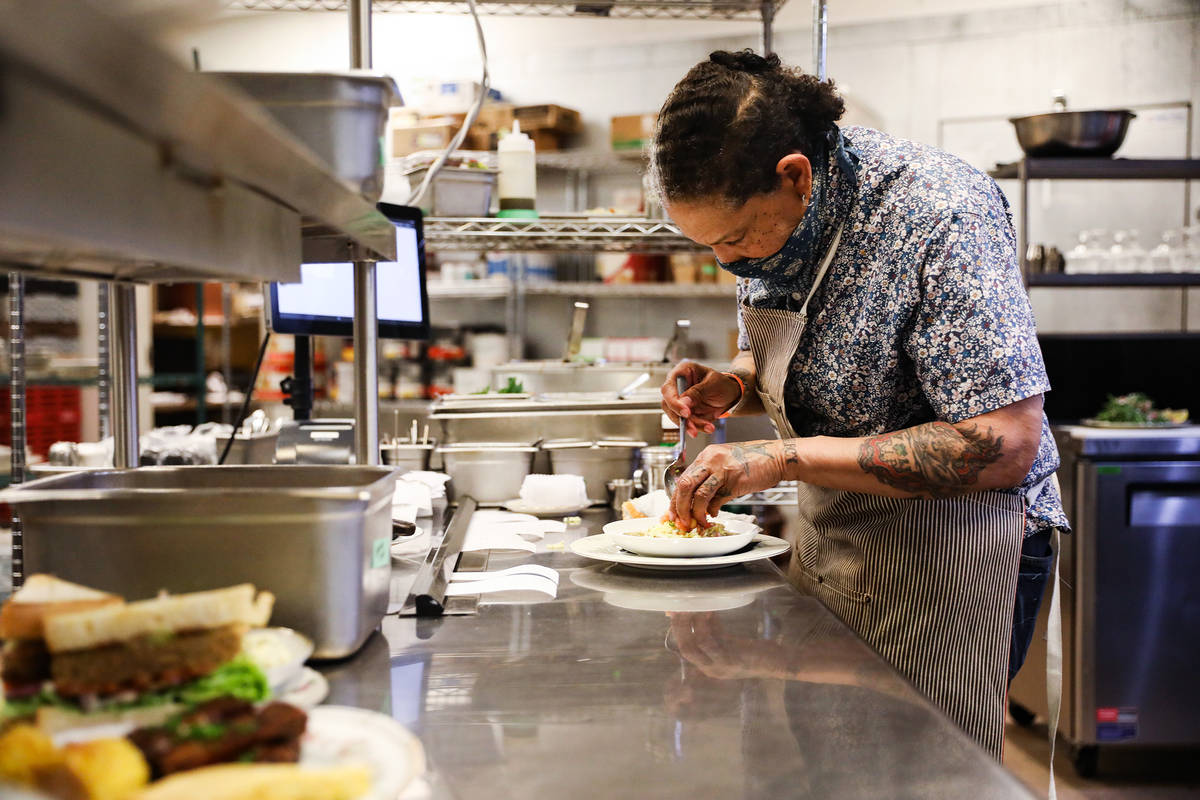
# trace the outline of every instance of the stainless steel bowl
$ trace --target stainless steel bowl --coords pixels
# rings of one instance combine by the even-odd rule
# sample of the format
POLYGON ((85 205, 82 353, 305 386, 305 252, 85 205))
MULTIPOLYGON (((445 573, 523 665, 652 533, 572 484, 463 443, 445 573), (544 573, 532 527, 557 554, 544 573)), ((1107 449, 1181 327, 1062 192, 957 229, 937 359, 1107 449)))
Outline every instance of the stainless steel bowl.
POLYGON ((1119 149, 1126 135, 1129 123, 1136 115, 1128 110, 1059 111, 1009 119, 1015 129, 1020 146, 1026 155, 1032 157, 1078 156, 1110 157, 1119 149))
POLYGON ((576 474, 584 478, 588 498, 593 502, 605 501, 608 481, 615 479, 629 479, 632 475, 635 456, 641 448, 647 446, 645 441, 589 441, 565 440, 545 443, 542 448, 549 452, 551 464, 554 474, 576 474))
POLYGON ((531 472, 533 458, 537 451, 536 447, 526 444, 500 443, 463 443, 440 447, 436 450, 441 457, 446 471, 451 477, 451 485, 456 497, 466 495, 481 504, 498 504, 518 497, 524 479, 531 472))
POLYGON ((383 191, 383 162, 381 144, 385 129, 389 106, 400 103, 400 95, 391 78, 369 74, 330 73, 217 72, 213 74, 230 82, 262 105, 276 120, 326 162, 340 178, 370 201, 377 202, 383 191))

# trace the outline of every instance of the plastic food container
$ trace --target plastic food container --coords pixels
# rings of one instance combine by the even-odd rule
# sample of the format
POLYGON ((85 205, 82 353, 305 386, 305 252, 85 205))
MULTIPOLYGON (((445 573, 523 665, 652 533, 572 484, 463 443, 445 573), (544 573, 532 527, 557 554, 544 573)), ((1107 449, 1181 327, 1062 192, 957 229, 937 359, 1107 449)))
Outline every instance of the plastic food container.
MULTIPOLYGON (((442 168, 437 174, 421 202, 422 211, 428 215, 460 217, 486 217, 490 209, 492 193, 496 184, 498 170, 494 169, 466 167, 447 167, 442 168)), ((411 168, 405 172, 411 187, 414 191, 424 180, 429 166, 411 168)))
POLYGON ((462 443, 440 447, 436 450, 442 458, 445 470, 451 477, 451 484, 456 496, 469 496, 481 504, 499 504, 518 497, 525 477, 530 474, 537 448, 529 444, 511 443, 462 443))
POLYGON ((92 470, 45 478, 0 492, 0 499, 18 510, 24 530, 25 573, 43 572, 133 599, 152 597, 163 589, 175 593, 211 589, 249 582, 277 596, 271 624, 294 628, 313 640, 317 658, 338 658, 354 653, 381 622, 389 601, 391 512, 396 473, 391 468, 358 466, 221 466, 151 467, 127 470, 92 470))

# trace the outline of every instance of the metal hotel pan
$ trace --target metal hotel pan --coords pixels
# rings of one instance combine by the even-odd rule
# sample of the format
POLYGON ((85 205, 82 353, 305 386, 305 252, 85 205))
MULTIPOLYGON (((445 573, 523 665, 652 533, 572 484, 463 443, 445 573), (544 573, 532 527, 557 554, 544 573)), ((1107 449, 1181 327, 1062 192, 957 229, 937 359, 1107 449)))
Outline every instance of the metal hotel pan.
POLYGON ((391 468, 356 466, 261 466, 150 467, 131 470, 93 470, 46 478, 0 492, 0 500, 16 507, 24 528, 25 574, 42 572, 135 599, 151 597, 161 590, 187 592, 251 582, 277 596, 271 623, 295 628, 313 639, 317 658, 341 658, 357 650, 386 613, 389 597, 391 524, 390 513, 395 477, 391 468))

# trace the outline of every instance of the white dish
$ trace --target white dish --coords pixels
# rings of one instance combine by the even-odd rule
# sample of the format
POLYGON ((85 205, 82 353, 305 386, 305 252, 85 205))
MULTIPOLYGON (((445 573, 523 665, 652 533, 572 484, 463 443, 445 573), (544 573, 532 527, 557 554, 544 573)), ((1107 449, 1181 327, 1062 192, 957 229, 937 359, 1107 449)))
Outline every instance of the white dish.
POLYGON ((312 640, 292 629, 280 627, 250 629, 243 636, 243 653, 258 665, 267 678, 273 694, 278 694, 283 687, 293 682, 303 668, 304 663, 312 655, 314 648, 312 640))
POLYGON ((369 710, 343 706, 320 706, 309 711, 307 729, 301 741, 300 763, 306 766, 347 766, 355 764, 366 766, 371 773, 371 790, 359 800, 396 800, 413 780, 425 771, 424 750, 419 740, 401 724, 389 716, 369 710))
POLYGON ((525 501, 519 498, 514 498, 503 503, 503 507, 512 512, 532 515, 536 517, 549 516, 558 516, 577 513, 587 508, 595 501, 591 501, 586 505, 552 506, 539 506, 525 501))
POLYGON ((293 681, 282 688, 272 699, 292 705, 307 711, 316 707, 328 697, 330 689, 327 679, 320 673, 310 667, 303 667, 293 681))
POLYGON ((683 537, 666 538, 635 535, 638 531, 645 531, 659 522, 654 518, 639 518, 612 522, 603 526, 604 533, 609 534, 620 547, 636 555, 676 558, 688 558, 718 556, 735 552, 747 546, 761 529, 755 524, 742 521, 731 521, 723 523, 729 533, 722 536, 687 538, 683 537))
POLYGON ((603 533, 578 539, 569 545, 572 552, 583 557, 651 570, 682 571, 716 569, 772 557, 788 552, 791 546, 785 540, 759 533, 754 535, 750 544, 742 550, 724 555, 703 557, 662 557, 637 555, 623 550, 610 534, 603 533))

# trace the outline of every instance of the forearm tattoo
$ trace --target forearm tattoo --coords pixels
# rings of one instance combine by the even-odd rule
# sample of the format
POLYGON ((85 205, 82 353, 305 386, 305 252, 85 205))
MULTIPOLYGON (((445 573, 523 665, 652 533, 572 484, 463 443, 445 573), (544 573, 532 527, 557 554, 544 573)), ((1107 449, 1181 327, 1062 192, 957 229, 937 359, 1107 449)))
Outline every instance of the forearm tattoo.
POLYGON ((1004 437, 995 434, 990 426, 982 432, 976 424, 953 425, 943 422, 934 422, 867 439, 861 446, 858 459, 861 469, 884 484, 916 494, 934 497, 948 497, 968 490, 977 483, 981 472, 1001 457, 1004 437))
POLYGON ((732 444, 732 456, 742 469, 747 478, 751 477, 752 469, 752 462, 758 459, 773 460, 769 443, 732 444))

